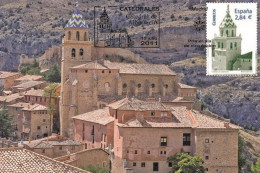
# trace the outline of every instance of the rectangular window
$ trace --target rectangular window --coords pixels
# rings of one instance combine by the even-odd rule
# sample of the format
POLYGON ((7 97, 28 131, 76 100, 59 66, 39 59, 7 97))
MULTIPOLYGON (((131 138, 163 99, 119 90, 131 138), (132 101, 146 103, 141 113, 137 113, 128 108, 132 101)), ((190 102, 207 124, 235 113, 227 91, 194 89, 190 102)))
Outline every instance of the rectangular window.
POLYGON ((59 146, 59 150, 62 150, 62 146, 59 146))
POLYGON ((153 162, 153 171, 159 171, 159 163, 157 162, 153 162))
POLYGON ((167 146, 167 137, 161 137, 161 146, 167 146))
POLYGON ((183 146, 190 146, 190 134, 184 133, 183 136, 183 146))
POLYGON ((147 154, 150 154, 150 151, 147 151, 147 154))
POLYGON ((43 119, 43 123, 44 122, 47 120, 43 119))
POLYGON ((220 48, 220 42, 218 42, 218 48, 220 48))
POLYGON ((209 156, 205 156, 205 160, 208 160, 209 158, 209 156))
POLYGON ((141 167, 145 167, 145 162, 142 162, 141 165, 141 167))
POLYGON ((168 167, 172 167, 172 162, 169 162, 168 165, 168 167))
POLYGON ((161 116, 167 116, 167 112, 161 112, 161 116))
POLYGON ((138 154, 138 152, 139 151, 135 150, 135 154, 138 154))
POLYGON ((75 146, 71 146, 71 150, 75 150, 75 146))
POLYGON ((43 148, 42 153, 45 153, 45 149, 44 150, 43 148))
POLYGON ((41 127, 39 126, 37 126, 37 130, 40 130, 41 127))
POLYGON ((164 151, 165 156, 166 155, 166 151, 164 151))
POLYGON ((133 162, 133 166, 136 166, 136 162, 133 162))
POLYGON ((155 116, 155 112, 151 112, 151 116, 155 116))
POLYGON ((82 126, 83 124, 82 130, 83 128, 82 133, 82 139, 84 142, 85 138, 85 126, 83 122, 82 126))

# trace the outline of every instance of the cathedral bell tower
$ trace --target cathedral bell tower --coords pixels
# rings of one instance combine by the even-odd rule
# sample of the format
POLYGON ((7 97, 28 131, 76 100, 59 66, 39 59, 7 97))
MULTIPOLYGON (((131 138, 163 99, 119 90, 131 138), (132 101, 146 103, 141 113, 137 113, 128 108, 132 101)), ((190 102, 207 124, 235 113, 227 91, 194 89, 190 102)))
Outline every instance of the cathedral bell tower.
POLYGON ((60 117, 61 135, 65 137, 69 137, 69 132, 71 129, 72 116, 76 116, 70 113, 72 105, 71 102, 72 99, 70 83, 70 74, 71 76, 70 68, 76 66, 87 63, 87 62, 91 61, 92 55, 92 49, 93 45, 92 41, 90 41, 88 33, 88 26, 84 20, 82 15, 77 8, 70 20, 68 22, 65 27, 65 35, 62 41, 62 50, 61 73, 61 88, 60 111, 60 117))
POLYGON ((237 27, 233 20, 232 19, 230 13, 229 6, 228 4, 226 14, 224 18, 219 27, 219 36, 215 35, 213 40, 212 41, 215 46, 212 50, 213 64, 213 69, 216 70, 232 70, 232 66, 237 56, 241 55, 241 39, 242 41, 241 34, 237 37, 237 27))

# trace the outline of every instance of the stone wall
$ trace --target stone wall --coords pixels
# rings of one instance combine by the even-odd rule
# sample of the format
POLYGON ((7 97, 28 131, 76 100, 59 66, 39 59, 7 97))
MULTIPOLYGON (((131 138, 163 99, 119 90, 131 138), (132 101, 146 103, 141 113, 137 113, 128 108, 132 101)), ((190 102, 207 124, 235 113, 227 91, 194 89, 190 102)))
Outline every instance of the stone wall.
POLYGON ((72 154, 57 158, 55 160, 63 162, 67 164, 72 165, 78 167, 84 167, 88 165, 98 166, 100 167, 104 167, 107 169, 109 169, 110 165, 109 154, 105 151, 101 149, 89 149, 91 150, 86 150, 82 151, 72 154))
POLYGON ((238 172, 238 130, 228 130, 200 129, 196 129, 196 153, 199 153, 200 155, 204 160, 204 168, 208 168, 209 172, 238 172))

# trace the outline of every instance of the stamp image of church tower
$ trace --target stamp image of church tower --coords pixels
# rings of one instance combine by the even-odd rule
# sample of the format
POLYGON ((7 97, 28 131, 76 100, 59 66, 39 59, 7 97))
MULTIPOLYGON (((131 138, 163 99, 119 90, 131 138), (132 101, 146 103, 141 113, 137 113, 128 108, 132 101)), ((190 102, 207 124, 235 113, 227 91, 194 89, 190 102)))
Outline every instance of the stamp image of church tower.
POLYGON ((215 34, 213 39, 212 40, 213 45, 212 50, 212 69, 217 71, 220 70, 226 70, 230 71, 235 70, 252 70, 252 52, 247 53, 243 55, 241 55, 241 44, 242 38, 240 33, 238 36, 237 30, 237 26, 234 22, 230 14, 229 5, 227 5, 227 9, 226 14, 224 18, 219 27, 219 31, 220 37, 215 34))

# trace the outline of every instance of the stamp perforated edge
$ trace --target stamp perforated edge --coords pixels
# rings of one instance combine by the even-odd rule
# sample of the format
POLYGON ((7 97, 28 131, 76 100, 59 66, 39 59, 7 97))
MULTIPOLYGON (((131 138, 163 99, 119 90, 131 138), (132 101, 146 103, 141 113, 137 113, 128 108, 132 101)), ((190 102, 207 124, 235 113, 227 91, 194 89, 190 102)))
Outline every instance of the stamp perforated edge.
MULTIPOLYGON (((258 76, 258 45, 258 37, 257 33, 258 29, 257 24, 258 11, 257 6, 257 2, 216 2, 218 3, 211 2, 207 2, 206 5, 207 8, 207 4, 255 4, 256 6, 256 22, 255 20, 256 28, 256 47, 255 60, 253 62, 255 67, 255 71, 251 74, 211 74, 209 73, 208 62, 208 46, 206 49, 206 76, 216 76, 233 77, 238 77, 245 76, 254 77, 258 76)), ((208 25, 207 27, 207 22, 206 23, 206 41, 207 39, 207 31, 208 25)), ((206 21, 207 21, 208 18, 207 14, 207 10, 206 12, 206 21)))

